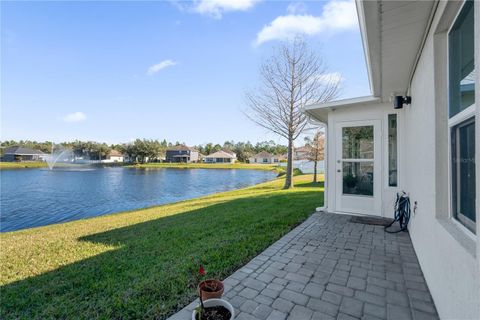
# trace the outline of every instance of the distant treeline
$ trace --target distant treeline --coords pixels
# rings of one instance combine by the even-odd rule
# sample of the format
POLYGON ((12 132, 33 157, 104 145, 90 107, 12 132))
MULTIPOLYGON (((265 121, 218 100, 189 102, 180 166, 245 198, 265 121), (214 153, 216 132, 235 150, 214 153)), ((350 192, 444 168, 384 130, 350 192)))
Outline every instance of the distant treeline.
MULTIPOLYGON (((179 142, 172 143, 165 140, 137 139, 131 143, 115 144, 108 144, 99 142, 89 141, 76 141, 59 143, 65 147, 71 148, 77 156, 88 156, 92 159, 104 159, 113 150, 119 151, 131 158, 140 159, 141 162, 150 161, 158 161, 164 157, 166 150, 170 147, 187 144, 179 142)), ((243 142, 225 141, 223 145, 210 143, 192 146, 191 147, 197 150, 204 155, 208 155, 221 150, 234 152, 237 156, 238 160, 244 162, 251 156, 257 153, 264 151, 274 154, 284 154, 288 151, 286 146, 270 141, 261 142, 254 144, 250 142, 243 142)), ((0 142, 1 149, 12 146, 20 146, 42 151, 46 153, 50 153, 54 144, 48 141, 41 142, 26 140, 17 141, 11 140, 0 142)))

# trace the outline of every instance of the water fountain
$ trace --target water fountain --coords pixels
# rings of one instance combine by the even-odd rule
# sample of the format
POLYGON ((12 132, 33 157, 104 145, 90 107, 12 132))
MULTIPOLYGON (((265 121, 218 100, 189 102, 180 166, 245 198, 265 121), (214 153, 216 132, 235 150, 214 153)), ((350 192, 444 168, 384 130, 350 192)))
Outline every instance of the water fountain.
POLYGON ((47 163, 50 170, 56 169, 57 170, 76 170, 74 171, 83 170, 92 170, 87 167, 92 163, 89 159, 85 159, 85 157, 77 157, 72 149, 64 146, 60 144, 52 144, 52 151, 50 155, 47 155, 45 159, 47 163))

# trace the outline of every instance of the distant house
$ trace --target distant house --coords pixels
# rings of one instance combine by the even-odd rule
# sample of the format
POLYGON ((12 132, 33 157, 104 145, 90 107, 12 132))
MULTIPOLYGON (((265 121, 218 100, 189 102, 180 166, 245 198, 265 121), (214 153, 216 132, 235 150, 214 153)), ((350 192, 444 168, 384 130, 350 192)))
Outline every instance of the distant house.
POLYGON ((237 154, 226 151, 221 150, 206 156, 204 158, 205 163, 234 163, 236 159, 236 155, 237 154))
POLYGON ((286 158, 284 155, 274 155, 265 151, 263 151, 249 158, 249 162, 252 163, 263 163, 265 164, 278 163, 286 158))
POLYGON ((308 159, 312 148, 308 146, 302 146, 304 147, 299 147, 294 149, 294 160, 304 160, 308 159))
POLYGON ((4 149, 3 152, 2 161, 45 161, 46 154, 40 150, 36 150, 29 148, 17 146, 13 146, 4 149))
POLYGON ((113 163, 120 162, 124 162, 125 158, 125 156, 120 152, 116 150, 111 150, 106 159, 102 160, 102 162, 107 163, 113 163))
POLYGON ((187 146, 181 145, 180 146, 176 146, 168 148, 166 151, 166 162, 180 163, 182 162, 186 163, 193 162, 198 162, 200 158, 199 153, 198 151, 194 149, 187 146))

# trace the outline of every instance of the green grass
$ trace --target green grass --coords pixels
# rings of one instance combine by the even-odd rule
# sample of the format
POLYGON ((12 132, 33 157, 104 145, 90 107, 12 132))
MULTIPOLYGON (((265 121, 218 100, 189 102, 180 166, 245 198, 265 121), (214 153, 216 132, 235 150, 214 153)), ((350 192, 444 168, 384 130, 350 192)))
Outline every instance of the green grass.
POLYGON ((311 184, 312 175, 294 177, 298 187, 288 190, 282 190, 283 178, 251 187, 162 206, 26 230, 0 234, 1 249, 0 256, 0 282, 1 288, 0 319, 18 319, 77 318, 90 319, 165 318, 195 298, 196 277, 199 263, 204 264, 208 277, 225 278, 305 219, 323 202, 323 183, 311 184))
POLYGON ((0 162, 0 170, 7 169, 17 169, 34 168, 38 168, 47 167, 47 166, 46 162, 43 162, 39 161, 37 162, 0 162))

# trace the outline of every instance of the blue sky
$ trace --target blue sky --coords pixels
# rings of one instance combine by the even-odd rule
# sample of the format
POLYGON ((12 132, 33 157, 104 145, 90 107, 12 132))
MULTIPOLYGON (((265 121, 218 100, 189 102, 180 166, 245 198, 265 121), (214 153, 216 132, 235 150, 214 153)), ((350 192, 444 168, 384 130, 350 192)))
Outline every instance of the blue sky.
POLYGON ((352 2, 343 0, 296 2, 247 0, 199 0, 194 2, 159 1, 137 2, 2 2, 1 42, 1 140, 21 139, 62 141, 74 139, 104 141, 110 143, 127 142, 133 138, 166 139, 170 141, 183 141, 190 145, 229 140, 254 142, 273 139, 282 142, 273 135, 251 123, 241 112, 245 107, 244 91, 254 88, 258 82, 258 68, 262 60, 272 54, 272 48, 282 40, 300 33, 327 63, 329 73, 342 79, 341 98, 369 95, 369 88, 361 39, 352 2))

